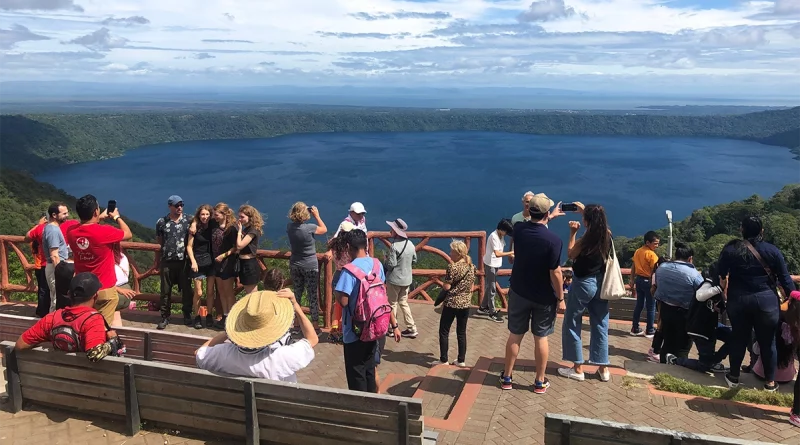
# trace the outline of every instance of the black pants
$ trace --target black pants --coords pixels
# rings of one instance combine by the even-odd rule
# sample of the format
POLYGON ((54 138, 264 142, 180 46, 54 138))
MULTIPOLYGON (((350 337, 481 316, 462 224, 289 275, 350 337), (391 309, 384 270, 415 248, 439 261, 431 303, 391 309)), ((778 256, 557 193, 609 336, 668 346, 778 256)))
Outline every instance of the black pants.
POLYGON ((791 412, 795 414, 800 415, 800 378, 797 378, 795 382, 794 389, 794 398, 793 407, 791 412))
POLYGON ((161 263, 160 268, 161 291, 160 310, 162 318, 168 318, 171 313, 171 301, 170 299, 173 286, 178 286, 182 296, 182 309, 184 316, 191 316, 193 299, 193 292, 188 274, 189 270, 189 263, 186 261, 168 261, 161 263))
POLYGON ((349 390, 376 393, 377 389, 375 379, 375 360, 377 341, 367 342, 357 341, 350 343, 345 343, 343 347, 344 351, 345 368, 348 385, 349 390))
POLYGON ((49 285, 46 278, 45 267, 40 268, 35 270, 35 276, 38 290, 37 297, 38 304, 35 313, 37 317, 43 317, 49 313, 51 299, 50 294, 49 285))
POLYGON ((456 309, 445 306, 442 311, 439 328, 440 358, 442 362, 448 362, 449 337, 450 329, 455 318, 457 323, 456 330, 458 345, 458 362, 461 363, 465 361, 467 345, 467 335, 466 337, 467 322, 469 315, 469 309, 456 309))
POLYGON ((666 363, 666 354, 672 354, 680 358, 687 358, 693 344, 687 332, 687 325, 688 310, 678 307, 665 304, 661 304, 661 322, 663 326, 659 326, 662 333, 663 343, 660 353, 660 363, 666 363))

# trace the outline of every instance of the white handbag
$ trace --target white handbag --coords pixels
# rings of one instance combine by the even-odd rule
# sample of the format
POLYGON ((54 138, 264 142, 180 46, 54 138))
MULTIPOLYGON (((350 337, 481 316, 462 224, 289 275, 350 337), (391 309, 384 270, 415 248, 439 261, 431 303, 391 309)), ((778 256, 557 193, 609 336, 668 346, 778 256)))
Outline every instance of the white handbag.
POLYGON ((614 245, 612 239, 610 253, 605 265, 605 274, 600 293, 600 298, 604 300, 618 300, 626 296, 626 291, 623 278, 618 260, 616 256, 614 245))

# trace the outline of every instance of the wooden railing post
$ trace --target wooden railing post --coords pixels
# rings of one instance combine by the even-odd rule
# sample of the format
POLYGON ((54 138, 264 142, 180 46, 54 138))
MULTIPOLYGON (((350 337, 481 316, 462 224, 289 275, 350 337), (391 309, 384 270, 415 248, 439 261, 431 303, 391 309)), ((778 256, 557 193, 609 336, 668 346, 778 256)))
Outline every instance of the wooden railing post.
POLYGON ((333 295, 333 260, 331 255, 328 254, 324 265, 324 275, 325 303, 326 307, 324 315, 324 319, 325 327, 329 328, 332 327, 333 323, 334 302, 333 295))
POLYGON ((409 412, 408 405, 405 401, 398 404, 398 441, 399 445, 407 445, 409 442, 409 412))
POLYGON ((6 245, 6 241, 0 241, 0 289, 2 289, 2 294, 0 298, 3 302, 7 302, 9 297, 11 293, 9 289, 9 279, 8 262, 6 245))
POLYGON ((13 346, 6 346, 3 356, 7 373, 7 393, 11 406, 11 412, 16 413, 22 410, 22 398, 20 378, 16 352, 13 346))
POLYGON ((128 436, 134 436, 139 433, 141 425, 141 421, 139 409, 138 398, 135 382, 134 368, 133 364, 126 364, 124 368, 124 386, 125 400, 126 422, 126 432, 128 436))
POLYGON ((245 381, 243 393, 245 408, 246 434, 246 445, 260 445, 260 432, 258 419, 257 406, 253 381, 245 381))

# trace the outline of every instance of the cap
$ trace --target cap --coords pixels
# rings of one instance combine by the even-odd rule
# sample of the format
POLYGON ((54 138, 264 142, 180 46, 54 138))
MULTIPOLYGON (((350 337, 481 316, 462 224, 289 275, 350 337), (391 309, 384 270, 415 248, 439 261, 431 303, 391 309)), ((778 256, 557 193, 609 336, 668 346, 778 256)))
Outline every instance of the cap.
POLYGON ((168 198, 168 205, 174 205, 183 201, 181 197, 177 195, 173 195, 168 198))
POLYGON ((73 303, 80 303, 88 301, 97 294, 101 287, 101 284, 97 276, 90 272, 82 272, 73 277, 70 284, 70 297, 73 301, 73 303))
POLYGON ((530 212, 535 213, 542 213, 540 214, 548 213, 550 209, 555 203, 543 193, 539 193, 532 197, 529 204, 529 208, 530 212))
POLYGON ((359 214, 366 214, 367 212, 364 206, 361 202, 355 202, 351 204, 349 211, 359 214))
POLYGON ((386 221, 387 224, 393 229, 396 234, 402 238, 407 238, 406 232, 408 229, 408 225, 402 219, 398 218, 393 221, 386 221))

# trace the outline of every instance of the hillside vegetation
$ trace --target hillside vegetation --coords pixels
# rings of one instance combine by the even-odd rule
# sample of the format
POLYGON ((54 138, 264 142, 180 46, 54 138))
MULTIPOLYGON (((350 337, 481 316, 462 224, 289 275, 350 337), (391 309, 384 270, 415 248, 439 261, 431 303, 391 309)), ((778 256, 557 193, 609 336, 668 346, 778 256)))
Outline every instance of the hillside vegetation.
POLYGON ((723 116, 611 115, 478 110, 450 111, 420 110, 283 110, 279 112, 171 113, 0 115, 0 161, 3 167, 37 173, 63 163, 73 163, 119 156, 129 149, 145 145, 190 140, 260 138, 297 133, 336 132, 457 131, 491 131, 549 135, 661 136, 732 138, 756 141, 795 149, 800 155, 800 107, 791 109, 723 116))

